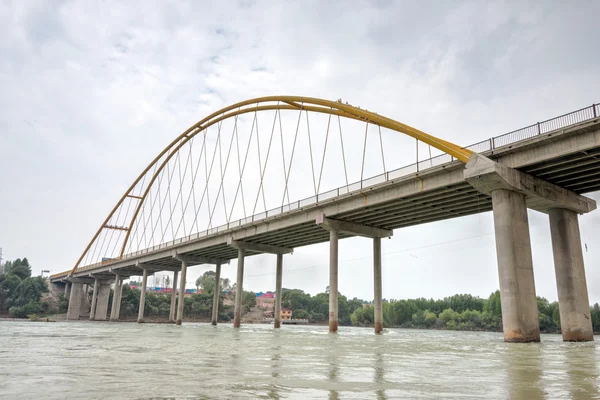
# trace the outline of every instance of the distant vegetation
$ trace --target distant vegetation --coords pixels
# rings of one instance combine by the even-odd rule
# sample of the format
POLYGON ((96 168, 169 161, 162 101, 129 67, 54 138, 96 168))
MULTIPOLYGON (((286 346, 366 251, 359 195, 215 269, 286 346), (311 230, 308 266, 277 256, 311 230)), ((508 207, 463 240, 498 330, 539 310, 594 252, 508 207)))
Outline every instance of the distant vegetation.
POLYGON ((58 305, 48 301, 40 301, 42 294, 48 292, 48 289, 45 278, 31 276, 31 267, 27 258, 8 261, 4 264, 4 273, 0 275, 0 314, 8 314, 14 318, 26 318, 31 315, 38 314, 48 314, 66 310, 66 299, 59 297, 58 305))
MULTIPOLYGON (((502 331, 502 315, 500 295, 498 290, 485 299, 466 294, 459 294, 437 300, 423 298, 402 300, 383 300, 384 327, 434 329, 502 331)), ((5 262, 4 273, 0 275, 0 315, 9 315, 14 318, 26 318, 32 314, 45 315, 66 312, 67 300, 62 293, 57 296, 58 302, 42 300, 48 291, 47 282, 43 277, 31 277, 31 267, 27 258, 5 262)), ((317 323, 327 323, 329 313, 329 290, 312 296, 302 290, 283 288, 282 293, 282 307, 292 309, 294 319, 305 319, 317 323)), ((196 280, 196 286, 203 291, 184 298, 184 315, 189 318, 211 318, 215 275, 214 271, 208 271, 196 280)), ((349 299, 341 293, 338 297, 338 319, 340 325, 352 326, 372 326, 374 321, 374 311, 372 303, 357 298, 349 299)), ((560 332, 560 316, 558 302, 551 302, 539 296, 537 300, 540 331, 549 333, 560 332)), ((168 318, 171 296, 147 292, 146 297, 145 316, 168 318)), ((121 316, 137 316, 139 305, 140 291, 131 289, 128 285, 124 285, 121 308, 121 316)), ((233 318, 233 306, 223 304, 226 292, 232 301, 235 288, 228 279, 221 279, 221 293, 219 299, 219 320, 227 321, 233 318)), ((594 331, 600 334, 600 306, 598 302, 589 308, 594 331)), ((244 311, 249 311, 257 304, 254 292, 244 291, 242 302, 244 311)))
MULTIPOLYGON (((500 292, 496 290, 487 300, 467 294, 459 294, 437 300, 423 298, 402 300, 384 300, 383 305, 384 327, 392 327, 430 329, 502 331, 502 315, 500 297, 500 292)), ((329 295, 328 291, 313 296, 298 289, 283 289, 282 298, 282 306, 293 310, 293 318, 306 318, 313 322, 324 322, 328 320, 329 295)), ((340 294, 338 298, 338 319, 340 325, 374 326, 374 309, 371 303, 355 298, 350 300, 340 294)), ((560 331, 560 318, 558 302, 550 302, 545 298, 537 297, 539 325, 542 333, 554 333, 560 331)), ((594 332, 600 332, 600 307, 597 302, 590 309, 594 332)))

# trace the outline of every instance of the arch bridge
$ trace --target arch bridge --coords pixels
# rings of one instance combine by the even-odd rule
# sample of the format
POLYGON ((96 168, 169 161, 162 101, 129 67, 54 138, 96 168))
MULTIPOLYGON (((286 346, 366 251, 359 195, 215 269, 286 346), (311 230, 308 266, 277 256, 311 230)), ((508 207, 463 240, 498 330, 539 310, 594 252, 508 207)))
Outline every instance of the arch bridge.
MULTIPOLYGON (((179 135, 150 162, 118 200, 71 269, 51 277, 52 282, 63 282, 70 296, 68 319, 79 319, 88 285, 93 283, 90 319, 106 320, 110 285, 114 283, 115 297, 109 317, 119 319, 122 281, 134 275, 143 276, 138 322, 143 322, 147 276, 155 271, 173 271, 175 275, 170 320, 182 323, 184 290, 175 295, 177 280, 183 290, 188 265, 215 264, 217 285, 222 264, 237 258, 237 289, 235 301, 234 326, 240 325, 245 257, 265 253, 276 254, 276 294, 275 327, 279 327, 283 255, 292 253, 294 248, 330 241, 330 332, 337 332, 338 239, 359 235, 373 239, 375 327, 376 334, 383 330, 381 283, 381 238, 393 236, 393 229, 493 210, 494 216, 505 341, 540 341, 527 214, 528 208, 549 214, 557 279, 563 337, 567 340, 593 340, 577 214, 592 211, 597 204, 581 194, 600 189, 600 132, 596 105, 463 148, 390 118, 344 102, 293 96, 270 96, 236 103, 210 114, 179 135), (406 166, 407 157, 415 161, 406 166)), ((213 324, 217 323, 219 290, 215 290, 213 324)))

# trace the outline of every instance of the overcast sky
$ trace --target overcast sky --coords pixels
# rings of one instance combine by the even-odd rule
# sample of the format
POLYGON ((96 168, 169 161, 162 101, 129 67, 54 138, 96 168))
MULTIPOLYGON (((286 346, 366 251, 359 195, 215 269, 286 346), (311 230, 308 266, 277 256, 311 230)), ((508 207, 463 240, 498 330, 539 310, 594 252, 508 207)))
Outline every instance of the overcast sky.
MULTIPOLYGON (((28 256, 37 274, 42 268, 57 272, 71 268, 105 216, 136 176, 165 145, 195 122, 219 108, 248 98, 277 94, 302 95, 335 100, 340 98, 406 123, 457 144, 466 145, 565 113, 600 101, 600 58, 597 27, 599 1, 556 2, 404 2, 384 1, 362 2, 183 2, 0 1, 0 243, 6 260, 28 256)), ((486 297, 499 287, 491 213, 396 230, 393 239, 383 241, 383 294, 385 298, 440 297, 462 292, 486 297)), ((371 242, 363 237, 340 241, 340 291, 350 297, 373 298, 371 242)), ((328 286, 328 243, 302 248, 284 259, 283 286, 299 288, 313 294, 328 286)), ((557 298, 547 215, 529 212, 537 294, 553 301, 557 298)), ((590 301, 600 302, 600 211, 580 217, 590 301)), ((275 289, 275 256, 250 257, 246 262, 245 288, 254 291, 275 289)), ((194 267, 188 273, 188 287, 208 267, 194 267)), ((223 269, 225 277, 235 279, 234 261, 223 269)), ((588 195, 600 202, 599 193, 588 195)))

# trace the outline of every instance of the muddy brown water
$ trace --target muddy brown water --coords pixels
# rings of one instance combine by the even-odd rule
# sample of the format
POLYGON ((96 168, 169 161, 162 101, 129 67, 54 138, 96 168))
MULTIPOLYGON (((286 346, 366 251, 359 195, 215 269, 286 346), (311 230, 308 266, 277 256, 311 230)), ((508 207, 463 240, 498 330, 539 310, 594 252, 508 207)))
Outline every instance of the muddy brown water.
POLYGON ((600 350, 596 343, 562 343, 560 335, 543 335, 541 344, 504 344, 501 333, 434 331, 386 329, 384 335, 373 335, 372 329, 341 327, 338 334, 328 334, 325 326, 284 326, 278 331, 267 325, 246 325, 238 330, 225 323, 215 328, 205 323, 189 323, 179 326, 160 324, 65 322, 47 323, 0 321, 0 399, 235 399, 239 398, 290 399, 440 399, 600 399, 600 350))

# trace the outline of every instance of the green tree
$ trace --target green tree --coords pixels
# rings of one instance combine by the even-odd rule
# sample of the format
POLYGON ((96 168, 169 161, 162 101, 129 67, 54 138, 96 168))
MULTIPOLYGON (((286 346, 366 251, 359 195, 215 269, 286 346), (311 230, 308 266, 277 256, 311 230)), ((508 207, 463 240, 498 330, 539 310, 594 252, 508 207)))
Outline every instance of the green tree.
POLYGON ((242 298, 242 306, 246 312, 250 311, 256 304, 256 295, 255 293, 250 291, 251 292, 244 291, 242 298))
POLYGON ((32 302, 39 302, 41 294, 48 291, 46 283, 44 279, 40 277, 28 277, 30 278, 23 279, 12 293, 9 301, 11 305, 20 307, 32 302))
POLYGON ((501 297, 500 292, 501 291, 497 290, 490 295, 487 301, 484 305, 483 310, 493 316, 502 317, 501 301, 501 297))
POLYGON ((6 275, 13 275, 17 276, 21 279, 25 279, 31 277, 31 267, 27 258, 20 259, 19 258, 13 261, 7 261, 5 264, 4 271, 6 275))

